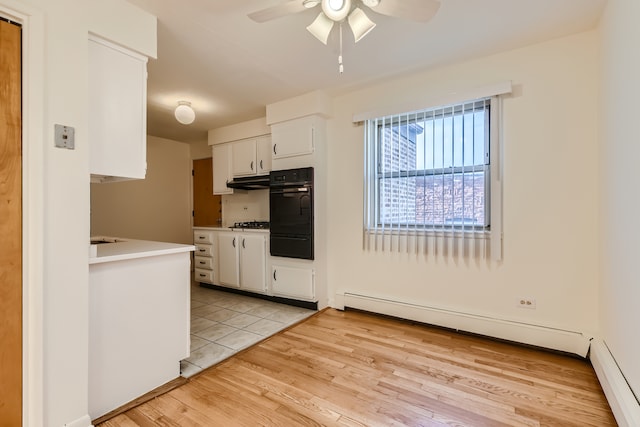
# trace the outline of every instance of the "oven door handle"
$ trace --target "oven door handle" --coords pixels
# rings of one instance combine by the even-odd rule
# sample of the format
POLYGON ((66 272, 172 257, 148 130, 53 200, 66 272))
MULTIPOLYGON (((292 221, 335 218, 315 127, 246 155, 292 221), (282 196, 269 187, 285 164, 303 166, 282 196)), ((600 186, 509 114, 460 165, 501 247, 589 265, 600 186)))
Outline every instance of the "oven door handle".
POLYGON ((272 188, 270 192, 273 194, 287 194, 300 193, 304 192, 308 193, 310 189, 307 187, 297 187, 293 188, 288 188, 274 189, 272 188))

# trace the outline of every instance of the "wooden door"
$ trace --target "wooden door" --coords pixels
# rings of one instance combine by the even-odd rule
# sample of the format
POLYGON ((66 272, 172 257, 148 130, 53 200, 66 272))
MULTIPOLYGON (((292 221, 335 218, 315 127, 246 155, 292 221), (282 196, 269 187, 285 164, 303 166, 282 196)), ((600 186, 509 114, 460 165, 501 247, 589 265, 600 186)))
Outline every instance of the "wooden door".
POLYGON ((212 158, 207 158, 193 161, 193 205, 194 226, 221 226, 221 195, 213 196, 213 179, 212 158))
POLYGON ((2 425, 18 426, 22 424, 22 213, 21 102, 21 28, 17 25, 0 20, 0 243, 0 321, 0 420, 2 425))

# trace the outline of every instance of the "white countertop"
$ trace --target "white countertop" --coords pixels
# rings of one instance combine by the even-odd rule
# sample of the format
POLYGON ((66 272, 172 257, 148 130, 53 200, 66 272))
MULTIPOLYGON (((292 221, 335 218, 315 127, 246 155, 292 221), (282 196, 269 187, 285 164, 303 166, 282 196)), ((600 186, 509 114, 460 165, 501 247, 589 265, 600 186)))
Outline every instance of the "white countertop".
POLYGON ((190 245, 142 240, 114 238, 115 243, 102 243, 96 245, 96 256, 89 256, 89 264, 94 264, 117 261, 179 253, 194 251, 196 246, 190 245))

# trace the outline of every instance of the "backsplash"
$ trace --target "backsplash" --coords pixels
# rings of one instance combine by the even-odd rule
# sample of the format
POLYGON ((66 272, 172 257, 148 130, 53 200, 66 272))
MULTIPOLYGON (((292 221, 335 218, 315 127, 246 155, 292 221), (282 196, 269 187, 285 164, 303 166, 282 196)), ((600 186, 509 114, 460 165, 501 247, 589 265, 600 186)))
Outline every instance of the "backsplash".
POLYGON ((235 222, 248 221, 269 221, 269 189, 255 190, 243 192, 237 191, 231 195, 222 195, 222 210, 223 226, 227 227, 231 225, 235 222))

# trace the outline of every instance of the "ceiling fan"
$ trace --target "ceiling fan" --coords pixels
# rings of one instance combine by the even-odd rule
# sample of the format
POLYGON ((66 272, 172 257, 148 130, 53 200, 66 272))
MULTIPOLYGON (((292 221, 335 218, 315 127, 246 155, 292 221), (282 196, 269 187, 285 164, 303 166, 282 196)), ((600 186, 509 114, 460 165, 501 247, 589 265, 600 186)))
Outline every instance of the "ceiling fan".
MULTIPOLYGON (((359 41, 371 31, 376 25, 358 5, 361 4, 380 14, 421 22, 427 22, 435 15, 440 6, 440 0, 290 0, 284 3, 251 13, 247 16, 256 22, 261 23, 314 8, 320 5, 322 10, 310 26, 306 29, 319 40, 326 45, 331 31, 336 23, 340 23, 340 51, 342 51, 342 24, 346 19, 354 35, 355 42, 359 41)), ((339 71, 343 73, 342 58, 342 53, 339 54, 339 71)))
POLYGON ((427 22, 435 15, 440 6, 440 0, 291 0, 284 3, 255 12, 248 15, 252 20, 261 23, 316 7, 321 4, 322 11, 311 25, 307 29, 322 42, 326 44, 328 36, 335 22, 342 22, 346 17, 354 34, 356 43, 376 26, 364 13, 358 5, 360 3, 374 11, 381 14, 421 22, 427 22))

